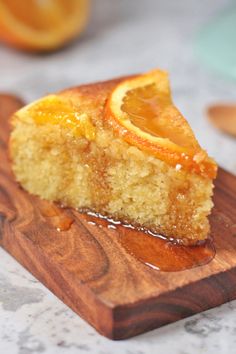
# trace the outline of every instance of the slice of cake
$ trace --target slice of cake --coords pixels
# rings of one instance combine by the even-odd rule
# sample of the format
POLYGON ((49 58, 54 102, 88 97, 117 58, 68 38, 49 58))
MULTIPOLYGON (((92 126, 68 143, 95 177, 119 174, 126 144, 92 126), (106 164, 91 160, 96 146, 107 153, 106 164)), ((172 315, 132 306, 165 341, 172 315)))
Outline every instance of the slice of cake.
POLYGON ((188 245, 207 238, 209 231, 208 216, 212 207, 211 199, 213 186, 212 181, 216 175, 217 168, 215 163, 199 145, 188 123, 173 104, 171 97, 167 74, 158 69, 145 74, 72 88, 59 93, 45 97, 19 110, 13 117, 13 129, 10 140, 10 148, 13 170, 17 179, 26 190, 48 200, 60 202, 64 205, 82 210, 89 210, 142 227, 171 238, 176 238, 188 245))

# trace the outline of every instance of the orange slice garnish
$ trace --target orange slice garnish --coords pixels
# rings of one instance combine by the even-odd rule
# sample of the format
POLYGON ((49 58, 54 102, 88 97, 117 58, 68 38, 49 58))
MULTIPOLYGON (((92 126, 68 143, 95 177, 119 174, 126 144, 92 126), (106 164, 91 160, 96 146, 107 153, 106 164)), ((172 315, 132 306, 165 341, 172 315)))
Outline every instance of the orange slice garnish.
POLYGON ((199 174, 205 177, 214 178, 216 175, 217 168, 215 163, 200 146, 186 120, 174 105, 172 101, 167 73, 159 70, 152 71, 123 81, 114 88, 107 102, 105 112, 105 118, 117 133, 130 143, 173 166, 178 170, 182 169, 199 174))
POLYGON ((16 47, 29 50, 44 51, 55 49, 77 36, 83 30, 88 18, 89 0, 15 0, 0 0, 0 39, 16 47))
POLYGON ((28 123, 34 121, 38 125, 44 125, 46 124, 57 125, 62 128, 66 128, 69 134, 73 135, 75 137, 84 137, 91 141, 95 139, 96 133, 95 128, 88 114, 80 112, 77 108, 72 101, 60 96, 54 95, 49 95, 24 107, 16 113, 16 117, 23 122, 28 123))

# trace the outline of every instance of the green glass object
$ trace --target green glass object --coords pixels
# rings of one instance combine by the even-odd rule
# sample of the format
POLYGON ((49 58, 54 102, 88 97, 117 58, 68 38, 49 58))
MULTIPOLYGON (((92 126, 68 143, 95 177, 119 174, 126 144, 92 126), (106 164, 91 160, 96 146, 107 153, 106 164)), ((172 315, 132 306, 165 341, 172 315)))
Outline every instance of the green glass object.
POLYGON ((223 11, 219 17, 205 27, 199 34, 197 40, 197 52, 199 57, 211 68, 236 80, 236 5, 233 7, 235 8, 227 9, 227 11, 223 11))

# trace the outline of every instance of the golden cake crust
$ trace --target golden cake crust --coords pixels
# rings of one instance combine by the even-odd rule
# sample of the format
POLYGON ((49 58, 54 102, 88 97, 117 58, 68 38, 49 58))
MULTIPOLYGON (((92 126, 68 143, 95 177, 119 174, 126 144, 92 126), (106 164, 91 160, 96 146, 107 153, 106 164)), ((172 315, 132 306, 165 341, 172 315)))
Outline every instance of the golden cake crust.
POLYGON ((188 135, 193 147, 193 151, 188 154, 188 150, 174 144, 174 149, 172 143, 167 139, 163 139, 164 144, 159 146, 155 143, 150 143, 137 136, 136 133, 129 130, 119 124, 116 119, 113 119, 110 107, 111 93, 119 84, 139 77, 137 76, 130 76, 93 84, 85 85, 65 90, 59 93, 60 96, 70 98, 76 106, 76 102, 84 102, 86 107, 88 103, 93 111, 91 117, 95 125, 103 124, 111 128, 116 135, 120 136, 129 143, 165 161, 171 165, 174 166, 178 165, 189 171, 203 176, 203 177, 211 179, 216 177, 217 170, 217 166, 214 160, 209 157, 206 152, 200 147, 188 123, 173 104, 170 114, 172 114, 172 121, 179 121, 176 125, 176 127, 180 126, 184 127, 183 131, 188 135))

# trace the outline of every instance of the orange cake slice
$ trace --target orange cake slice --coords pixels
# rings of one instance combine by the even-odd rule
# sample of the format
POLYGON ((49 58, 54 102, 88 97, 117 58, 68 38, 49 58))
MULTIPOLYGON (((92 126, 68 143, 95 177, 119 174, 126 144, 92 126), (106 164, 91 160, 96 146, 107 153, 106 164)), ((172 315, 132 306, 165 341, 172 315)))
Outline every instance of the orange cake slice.
POLYGON ((211 198, 213 187, 212 181, 216 175, 217 168, 215 163, 199 145, 188 123, 172 102, 167 72, 154 70, 145 74, 72 88, 56 94, 47 96, 25 107, 16 113, 13 118, 13 128, 10 140, 10 148, 13 170, 17 179, 26 190, 43 198, 85 211, 89 210, 164 235, 169 238, 177 239, 186 244, 193 244, 200 240, 206 239, 209 233, 209 223, 207 218, 212 208, 211 198))

